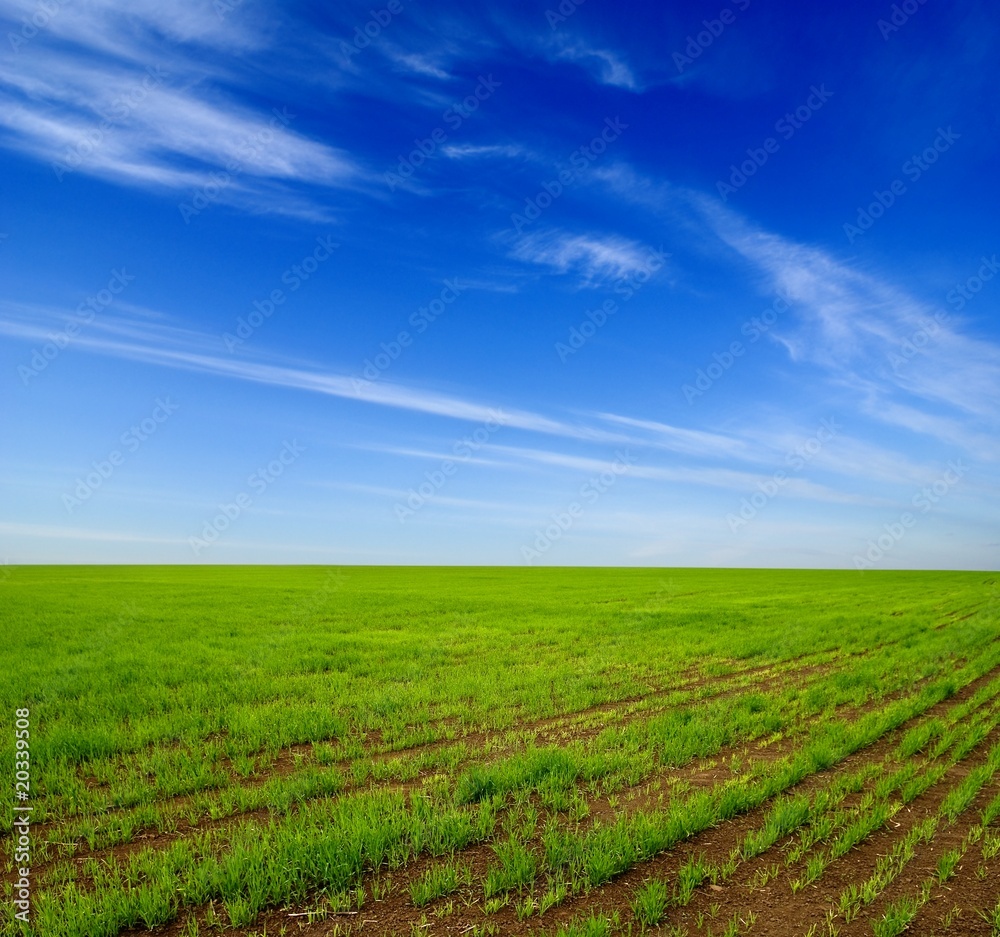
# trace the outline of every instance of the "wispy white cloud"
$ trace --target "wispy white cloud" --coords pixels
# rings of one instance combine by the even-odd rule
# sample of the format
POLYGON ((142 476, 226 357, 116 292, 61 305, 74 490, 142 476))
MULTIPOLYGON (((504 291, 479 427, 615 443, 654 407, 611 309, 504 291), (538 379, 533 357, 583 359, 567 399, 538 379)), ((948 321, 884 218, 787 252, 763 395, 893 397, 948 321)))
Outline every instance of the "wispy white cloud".
MULTIPOLYGON (((653 421, 610 414, 596 414, 599 418, 638 431, 643 445, 687 455, 787 470, 790 456, 802 457, 803 446, 814 438, 818 428, 785 425, 778 431, 759 424, 745 427, 736 435, 677 427, 653 421)), ((915 485, 931 483, 940 473, 940 465, 916 462, 883 446, 849 435, 842 426, 820 445, 809 447, 805 461, 811 471, 829 472, 850 479, 853 487, 861 480, 881 482, 893 485, 903 483, 915 485)))
POLYGON ((0 533, 14 537, 23 537, 74 540, 97 542, 143 543, 160 544, 186 544, 187 540, 180 538, 154 537, 121 531, 111 531, 54 525, 7 522, 0 522, 0 533))
MULTIPOLYGON (((228 183, 218 187, 221 201, 280 211, 287 197, 289 214, 301 214, 305 207, 296 186, 354 186, 362 184, 363 172, 345 152, 297 133, 294 109, 250 109, 219 89, 226 77, 197 57, 197 46, 206 44, 227 52, 254 44, 248 26, 253 17, 220 19, 211 5, 182 2, 160 6, 146 2, 130 5, 104 0, 61 5, 24 52, 0 60, 0 144, 51 164, 58 178, 77 171, 123 184, 194 192, 222 170, 228 172, 228 183)), ((17 0, 0 0, 0 14, 15 19, 38 6, 17 0)))
MULTIPOLYGON (((934 480, 940 473, 940 466, 915 462, 909 458, 875 443, 852 436, 841 430, 832 438, 824 441, 822 445, 808 452, 809 468, 835 473, 851 479, 875 481, 891 484, 924 484, 934 480)), ((789 454, 800 451, 808 436, 786 429, 780 432, 770 432, 755 426, 752 437, 759 444, 765 445, 773 453, 789 454)))
POLYGON ((498 158, 514 158, 524 153, 524 148, 518 145, 506 144, 483 145, 463 144, 450 144, 442 147, 442 153, 446 156, 453 159, 498 158))
POLYGON ((748 458, 749 454, 746 442, 737 438, 704 431, 675 427, 661 422, 634 418, 608 413, 599 413, 598 417, 603 420, 645 432, 647 442, 651 445, 680 453, 704 456, 748 458))
MULTIPOLYGON (((952 442, 982 438, 982 428, 1000 423, 1000 348, 995 343, 969 335, 955 314, 915 298, 904 290, 869 273, 850 266, 820 248, 799 244, 756 228, 705 198, 697 201, 718 236, 771 279, 770 287, 788 298, 795 313, 795 326, 774 330, 795 360, 820 364, 838 382, 860 394, 864 410, 872 417, 952 442)), ((986 450, 995 458, 998 450, 994 444, 986 450)))
POLYGON ((600 83, 633 91, 641 90, 639 82, 633 71, 620 54, 611 50, 588 46, 580 40, 563 43, 556 48, 555 58, 580 64, 600 83))
POLYGON ((409 72, 441 80, 448 80, 453 76, 442 66, 441 62, 431 55, 402 50, 386 42, 382 51, 387 58, 402 69, 409 72))
POLYGON ((903 427, 915 433, 931 436, 966 450, 971 453, 977 453, 989 458, 999 458, 996 434, 978 431, 951 417, 930 414, 916 407, 873 397, 866 405, 866 411, 886 422, 903 427))
POLYGON ((602 281, 619 278, 650 268, 651 251, 636 241, 614 235, 574 234, 559 230, 548 230, 527 235, 519 239, 511 251, 511 256, 516 260, 549 268, 558 274, 575 273, 585 285, 593 285, 602 281))
POLYGON ((472 277, 465 281, 471 289, 497 293, 512 294, 519 292, 520 286, 518 282, 500 282, 496 280, 484 279, 480 279, 472 277))
MULTIPOLYGON (((691 465, 680 466, 652 464, 643 459, 630 466, 627 473, 627 477, 657 482, 713 487, 748 493, 756 491, 758 483, 768 481, 771 476, 736 469, 691 465)), ((583 473, 599 474, 607 471, 613 456, 597 458, 546 450, 495 444, 489 447, 489 451, 549 466, 569 469, 583 473)), ((839 490, 801 478, 787 478, 781 485, 782 494, 795 498, 843 504, 862 505, 891 504, 891 501, 839 490)))
MULTIPOLYGON (((501 418, 504 426, 576 439, 617 442, 621 436, 599 428, 576 425, 527 410, 490 405, 386 381, 362 382, 349 374, 328 372, 312 366, 277 363, 273 356, 256 360, 220 356, 208 350, 222 342, 216 337, 162 323, 103 315, 72 341, 75 347, 120 358, 269 385, 309 391, 404 410, 416 411, 476 423, 501 418)), ((61 311, 0 302, 0 332, 35 343, 47 341, 52 325, 65 321, 61 311)))
MULTIPOLYGON (((516 504, 510 501, 493 501, 481 499, 451 496, 438 491, 430 497, 435 507, 455 508, 465 511, 469 510, 494 512, 495 519, 510 522, 515 520, 519 524, 532 519, 528 512, 535 512, 538 508, 527 504, 516 504), (518 512, 524 513, 525 518, 517 518, 518 512)), ((382 499, 391 499, 395 501, 403 501, 412 494, 411 490, 368 485, 351 482, 333 482, 324 481, 312 483, 314 487, 365 494, 382 499)))
MULTIPOLYGON (((655 481, 700 485, 749 492, 757 490, 757 484, 772 477, 774 470, 783 469, 790 475, 787 458, 812 437, 805 431, 770 434, 757 430, 742 438, 609 414, 591 414, 593 418, 638 431, 638 435, 623 435, 593 440, 606 448, 611 445, 635 452, 666 451, 700 462, 708 458, 717 464, 686 466, 654 464, 647 453, 629 475, 655 481), (745 464, 753 469, 720 468, 717 461, 745 464)), ((940 475, 940 466, 915 464, 900 455, 860 440, 840 435, 807 454, 809 467, 851 479, 847 491, 791 475, 782 481, 781 489, 794 497, 845 504, 888 505, 893 501, 856 493, 858 480, 873 480, 893 484, 921 485, 933 482, 940 475)), ((608 459, 556 451, 509 445, 491 440, 469 463, 492 468, 522 470, 526 463, 583 472, 601 472, 607 469, 608 459)), ((435 462, 455 457, 446 451, 394 445, 366 444, 352 447, 435 462)))
MULTIPOLYGON (((176 43, 194 44, 228 50, 256 48, 264 42, 259 26, 259 13, 250 5, 241 5, 237 15, 220 16, 215 4, 186 0, 162 3, 157 0, 75 0, 46 6, 51 10, 39 32, 28 39, 34 47, 36 36, 52 36, 108 54, 137 61, 149 61, 156 57, 149 53, 165 40, 176 43)), ((0 15, 16 23, 11 32, 20 37, 22 20, 37 14, 41 8, 37 0, 0 0, 0 15)))
MULTIPOLYGON (((500 404, 490 405, 417 387, 384 381, 360 382, 349 374, 332 372, 309 362, 262 354, 250 359, 219 355, 220 337, 172 324, 163 315, 139 308, 131 316, 101 315, 74 339, 73 347, 129 360, 271 386, 302 390, 375 405, 430 414, 469 423, 500 422, 502 426, 604 447, 636 447, 637 451, 666 451, 686 460, 740 463, 754 467, 755 472, 714 465, 656 466, 647 460, 631 474, 652 480, 749 490, 762 478, 761 466, 769 473, 784 466, 784 457, 808 436, 808 432, 772 434, 757 429, 748 434, 736 435, 669 425, 662 422, 601 412, 584 414, 578 423, 500 404)), ((859 441, 837 439, 809 459, 813 466, 855 479, 862 477, 894 482, 925 483, 936 476, 933 470, 859 441)), ((531 462, 585 471, 602 471, 607 461, 573 454, 490 443, 468 461, 485 467, 516 470, 531 462)), ((0 334, 43 344, 66 318, 59 310, 0 302, 0 334)), ((783 489, 795 496, 846 503, 870 503, 849 493, 840 493, 802 478, 792 478, 783 489)), ((353 447, 414 459, 438 461, 453 457, 449 450, 370 442, 353 447)))
MULTIPOLYGON (((457 456, 455 451, 425 449, 404 446, 368 443, 363 444, 351 444, 349 448, 365 451, 382 453, 409 459, 424 460, 434 462, 455 461, 457 456)), ((462 459, 463 464, 473 464, 482 466, 507 467, 505 463, 495 459, 487 458, 480 454, 472 455, 463 452, 462 459)))
POLYGON ((205 90, 198 96, 192 90, 169 87, 165 78, 150 90, 143 89, 146 72, 131 73, 116 67, 96 68, 42 54, 38 58, 45 75, 44 82, 8 61, 0 63, 0 81, 5 107, 0 108, 0 125, 7 129, 6 143, 68 172, 79 171, 136 183, 153 183, 172 188, 188 188, 208 181, 211 172, 236 165, 237 188, 244 188, 248 176, 325 185, 345 184, 357 175, 357 169, 345 154, 299 135, 292 128, 294 111, 279 111, 283 119, 247 110, 205 90), (118 121, 114 120, 119 101, 128 100, 132 90, 143 97, 118 121))
MULTIPOLYGON (((790 358, 803 367, 819 365, 830 385, 846 391, 866 417, 933 437, 988 459, 1000 459, 994 431, 1000 419, 1000 345, 970 333, 970 325, 939 305, 924 301, 885 278, 840 259, 828 250, 796 242, 756 227, 737 213, 704 194, 640 174, 624 162, 595 168, 591 178, 617 196, 657 214, 686 232, 703 253, 718 256, 719 240, 749 263, 755 274, 765 278, 762 291, 769 295, 780 294, 790 302, 790 313, 768 333, 786 348, 790 358)), ((833 460, 834 446, 822 459, 833 460)))
MULTIPOLYGON (((739 438, 611 414, 591 414, 587 420, 575 423, 519 408, 485 404, 416 387, 382 381, 361 383, 347 374, 330 372, 309 364, 261 356, 254 360, 217 355, 218 337, 176 326, 144 310, 142 316, 124 318, 102 315, 74 339, 74 347, 125 359, 267 385, 307 391, 376 405, 431 414, 470 423, 500 422, 501 426, 594 445, 613 451, 617 446, 669 451, 682 458, 707 458, 771 464, 768 458, 739 438), (618 431, 601 427, 601 423, 621 427, 618 431)), ((469 460, 487 468, 516 469, 529 463, 586 472, 601 472, 608 466, 606 453, 601 458, 493 442, 469 460)), ((751 491, 764 475, 726 467, 698 465, 658 465, 644 460, 629 475, 657 482, 687 484, 751 491)), ((0 303, 0 332, 27 341, 44 342, 63 317, 54 310, 0 303)), ((864 498, 793 477, 783 488, 793 497, 841 503, 871 503, 864 498)), ((447 450, 422 449, 410 446, 369 444, 361 447, 407 458, 438 460, 452 457, 447 450)))

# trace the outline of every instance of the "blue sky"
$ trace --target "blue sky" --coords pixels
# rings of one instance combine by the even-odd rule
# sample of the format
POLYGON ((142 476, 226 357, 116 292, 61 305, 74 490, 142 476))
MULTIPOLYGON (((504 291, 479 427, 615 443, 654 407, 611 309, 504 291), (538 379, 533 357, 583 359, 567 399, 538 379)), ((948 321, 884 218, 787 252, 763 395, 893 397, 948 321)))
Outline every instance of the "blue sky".
POLYGON ((1000 559, 998 441, 1000 378, 996 57, 1000 17, 984 2, 849 3, 819 8, 741 0, 673 4, 517 3, 494 8, 419 0, 333 5, 196 0, 0 0, 0 269, 0 378, 4 416, 0 561, 33 562, 570 564, 995 569, 1000 559))

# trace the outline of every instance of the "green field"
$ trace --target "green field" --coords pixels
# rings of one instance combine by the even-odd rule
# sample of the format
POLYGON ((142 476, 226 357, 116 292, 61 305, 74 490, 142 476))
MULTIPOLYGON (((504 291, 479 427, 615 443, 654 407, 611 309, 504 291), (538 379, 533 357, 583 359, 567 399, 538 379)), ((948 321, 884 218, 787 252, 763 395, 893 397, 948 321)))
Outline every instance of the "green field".
POLYGON ((91 937, 152 930, 165 934, 560 934, 812 934, 1000 934, 1000 595, 997 576, 986 573, 703 570, 302 567, 15 567, 0 585, 4 630, 0 766, 4 847, 2 933, 91 937), (15 713, 30 712, 30 923, 15 920, 20 864, 15 862, 15 713))

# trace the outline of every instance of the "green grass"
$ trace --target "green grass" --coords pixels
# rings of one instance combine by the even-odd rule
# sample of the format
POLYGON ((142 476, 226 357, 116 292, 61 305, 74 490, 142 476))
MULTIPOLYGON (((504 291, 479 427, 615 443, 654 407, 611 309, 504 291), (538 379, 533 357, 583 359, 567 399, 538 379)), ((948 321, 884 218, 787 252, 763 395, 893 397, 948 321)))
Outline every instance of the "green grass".
MULTIPOLYGON (((225 926, 252 926, 263 909, 374 893, 372 876, 399 876, 410 906, 434 908, 444 898, 536 917, 571 897, 589 893, 692 836, 760 807, 765 811, 731 863, 762 855, 800 829, 804 882, 884 825, 894 811, 938 782, 949 764, 980 748, 996 721, 992 683, 945 717, 920 721, 920 714, 1000 663, 989 576, 981 573, 857 573, 719 570, 237 567, 16 567, 0 586, 0 612, 4 620, 2 712, 30 708, 33 819, 48 825, 36 834, 32 935, 97 937, 213 911, 225 926), (747 758, 732 779, 591 819, 591 806, 705 758, 779 738, 787 753, 775 760, 747 758), (906 764, 876 781, 867 772, 818 801, 789 790, 815 772, 836 773, 844 759, 902 725, 895 758, 927 760, 926 769, 906 764), (863 811, 834 814, 840 799, 870 782, 878 787, 863 811), (74 860, 75 854, 135 843, 125 860, 74 860), (460 854, 476 845, 489 853, 476 880, 460 854), (169 834, 154 848, 136 839, 148 832, 169 834), (418 861, 423 873, 407 880, 405 870, 418 861)), ((669 884, 653 880, 631 894, 635 922, 652 927, 672 907, 688 903, 711 870, 692 858, 669 884)), ((957 822, 1000 766, 996 751, 945 800, 943 816, 957 822)), ((13 790, 13 732, 0 736, 0 783, 13 790)), ((613 926, 599 914, 566 926, 587 934, 613 926)), ((0 828, 9 833, 14 815, 9 797, 0 802, 0 828)), ((0 930, 21 934, 4 902, 0 930)), ((986 823, 1000 812, 995 802, 983 810, 986 823)), ((886 934, 910 909, 899 906, 886 934)))
POLYGON ((916 915, 919 908, 917 899, 908 896, 891 903, 886 909, 882 918, 876 921, 873 926, 874 937, 897 937, 905 930, 916 915))
POLYGON ((446 896, 457 890, 460 885, 471 880, 471 874, 468 867, 452 862, 449 862, 430 868, 410 885, 410 895, 415 906, 421 907, 438 898, 446 896))
POLYGON ((636 891, 632 903, 632 909, 637 921, 641 924, 649 926, 657 925, 664 917, 669 901, 669 892, 665 883, 657 880, 652 880, 647 882, 636 891))
POLYGON ((999 900, 994 908, 980 911, 980 917, 991 927, 991 937, 1000 937, 1000 902, 999 900))

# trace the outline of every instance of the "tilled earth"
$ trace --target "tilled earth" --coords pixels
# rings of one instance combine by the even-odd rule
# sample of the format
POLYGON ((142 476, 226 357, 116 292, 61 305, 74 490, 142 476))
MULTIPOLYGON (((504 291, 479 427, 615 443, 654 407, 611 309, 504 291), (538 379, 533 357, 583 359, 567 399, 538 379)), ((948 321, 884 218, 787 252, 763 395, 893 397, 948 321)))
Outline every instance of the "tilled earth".
MULTIPOLYGON (((301 905, 265 911, 250 927, 223 930, 240 935, 360 935, 557 934, 595 915, 612 923, 607 933, 696 934, 761 934, 769 937, 871 934, 895 901, 920 894, 922 885, 932 881, 928 896, 906 931, 921 935, 995 935, 981 912, 995 907, 1000 896, 999 859, 983 857, 983 833, 976 834, 982 810, 1000 791, 996 777, 990 779, 953 823, 942 817, 930 842, 918 842, 914 854, 879 895, 848 922, 837 906, 842 891, 869 878, 878 864, 918 823, 937 816, 949 792, 987 759, 1000 734, 991 698, 958 723, 980 716, 987 720, 988 734, 926 790, 896 810, 890 820, 842 856, 829 862, 814 882, 792 886, 803 876, 807 861, 825 848, 820 841, 793 862, 789 854, 799 837, 796 830, 753 858, 743 860, 738 853, 747 833, 761 826, 771 806, 770 802, 698 834, 598 887, 572 892, 544 913, 519 914, 519 907, 540 896, 550 883, 540 883, 486 906, 482 884, 497 856, 489 842, 472 846, 451 857, 468 867, 472 876, 453 893, 416 908, 409 887, 442 859, 423 856, 401 868, 370 874, 362 884, 363 900, 345 908, 318 895, 301 905), (632 910, 636 890, 651 879, 673 885, 683 864, 698 857, 718 869, 735 857, 732 869, 702 882, 685 905, 673 903, 658 926, 642 927, 632 910), (946 851, 965 847, 953 876, 937 881, 938 861, 946 851)), ((777 759, 796 748, 797 733, 731 749, 676 769, 663 770, 634 787, 608 794, 586 793, 586 816, 577 820, 559 816, 559 822, 584 830, 627 813, 652 809, 680 792, 713 787, 737 776, 752 763, 777 759)), ((866 765, 878 766, 862 790, 846 794, 838 809, 856 807, 881 776, 902 766, 895 749, 906 730, 935 718, 944 719, 1000 674, 997 667, 944 701, 827 770, 812 774, 785 793, 813 793, 866 765)), ((587 738, 613 720, 621 725, 655 711, 656 692, 647 696, 521 727, 530 730, 539 744, 558 744, 587 738)), ((803 662, 777 675, 764 668, 744 674, 752 681, 735 689, 720 679, 718 694, 744 691, 756 681, 788 681, 803 686, 826 669, 803 662)), ((213 931, 208 922, 226 919, 220 906, 205 907, 153 932, 164 937, 213 931)), ((187 834, 189 828, 136 841, 147 847, 187 834)), ((266 811, 213 822, 230 823, 267 822, 266 811)), ((105 859, 126 854, 135 843, 93 853, 105 859)), ((539 806, 538 830, 529 845, 540 853, 544 809, 539 806)), ((854 717, 885 702, 880 700, 839 714, 854 717)), ((275 760, 273 771, 281 772, 290 759, 285 755, 275 760)), ((605 930, 571 930, 567 933, 600 934, 605 930)), ((398 786, 418 789, 422 778, 398 786)), ((995 822, 986 835, 1000 833, 995 822)))

